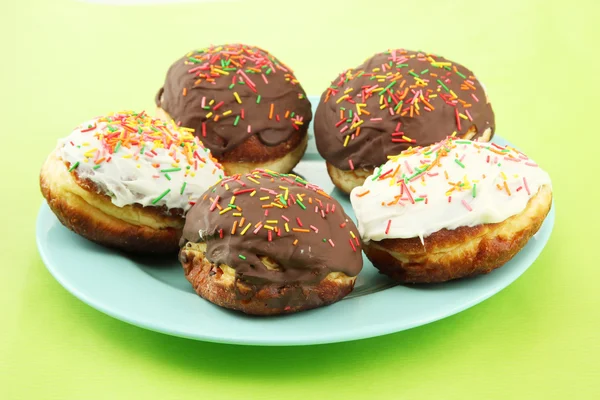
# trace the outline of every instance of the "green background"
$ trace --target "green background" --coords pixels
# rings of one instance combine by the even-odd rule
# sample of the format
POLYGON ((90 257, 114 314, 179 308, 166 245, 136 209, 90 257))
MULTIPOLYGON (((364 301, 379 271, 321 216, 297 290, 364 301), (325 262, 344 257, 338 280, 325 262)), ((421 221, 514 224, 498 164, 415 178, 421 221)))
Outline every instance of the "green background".
POLYGON ((143 7, 113 7, 60 0, 5 2, 0 4, 0 82, 2 161, 0 269, 0 399, 192 398, 329 399, 341 398, 530 399, 600 398, 599 264, 595 255, 598 237, 598 107, 600 58, 598 54, 599 24, 594 2, 568 1, 364 1, 247 1, 143 7), (59 137, 66 136, 77 123, 96 115, 122 108, 153 110, 153 98, 169 65, 188 49, 229 41, 242 41, 263 46, 292 66, 309 94, 319 94, 337 73, 377 51, 397 46, 440 53, 473 69, 486 86, 495 109, 499 134, 516 144, 550 172, 555 190, 556 224, 548 246, 533 266, 516 282, 492 298, 464 312, 438 322, 389 336, 339 344, 292 348, 266 348, 211 344, 172 337, 134 327, 98 312, 67 293, 45 270, 35 247, 35 218, 42 200, 37 184, 39 168, 59 137))

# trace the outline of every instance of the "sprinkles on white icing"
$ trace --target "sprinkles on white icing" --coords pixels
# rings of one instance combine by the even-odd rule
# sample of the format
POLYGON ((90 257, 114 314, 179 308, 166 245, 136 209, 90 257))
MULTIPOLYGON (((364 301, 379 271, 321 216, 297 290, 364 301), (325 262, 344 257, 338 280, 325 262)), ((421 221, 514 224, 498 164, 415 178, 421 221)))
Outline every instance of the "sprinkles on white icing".
POLYGON ((425 237, 444 228, 453 229, 463 226, 473 226, 485 223, 498 223, 524 210, 530 198, 536 194, 542 185, 551 185, 550 176, 532 160, 515 149, 494 144, 451 138, 424 148, 411 149, 391 158, 387 163, 375 169, 374 174, 367 178, 363 185, 352 190, 350 199, 358 221, 358 229, 364 241, 373 240, 377 241, 389 238, 402 238, 425 237))
POLYGON ((102 192, 110 196, 113 204, 120 207, 137 203, 144 206, 164 206, 168 209, 182 209, 186 212, 198 197, 225 175, 221 166, 212 158, 208 149, 192 134, 193 130, 182 128, 154 119, 142 113, 124 111, 93 119, 79 126, 67 137, 60 140, 56 152, 63 160, 69 163, 69 170, 77 173, 80 178, 92 180, 102 192))

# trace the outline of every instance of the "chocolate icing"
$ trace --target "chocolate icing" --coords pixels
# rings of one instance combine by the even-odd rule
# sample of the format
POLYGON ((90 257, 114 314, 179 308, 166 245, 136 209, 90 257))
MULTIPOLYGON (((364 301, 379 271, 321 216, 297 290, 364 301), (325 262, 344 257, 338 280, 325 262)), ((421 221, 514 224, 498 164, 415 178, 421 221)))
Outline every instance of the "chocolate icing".
POLYGON ((485 90, 471 71, 459 64, 431 54, 404 50, 392 50, 372 56, 358 67, 343 72, 322 95, 315 116, 315 136, 318 152, 330 163, 343 171, 358 167, 373 168, 386 162, 388 155, 398 154, 411 146, 427 146, 455 133, 462 138, 471 129, 476 129, 475 141, 487 129, 495 130, 494 114, 491 105, 487 102, 485 90), (351 136, 345 147, 344 144, 347 136, 351 136), (385 88, 385 97, 380 95, 385 88), (457 123, 457 117, 460 121, 460 128, 457 123))
POLYGON ((205 241, 207 245, 206 258, 216 264, 225 264, 235 269, 237 278, 251 284, 279 283, 284 284, 320 282, 329 272, 342 272, 349 276, 356 276, 362 268, 362 255, 356 226, 345 213, 341 205, 315 185, 309 184, 294 175, 255 172, 244 176, 234 176, 226 179, 209 190, 188 213, 180 245, 185 246, 187 242, 205 241), (268 270, 258 257, 267 256, 281 266, 281 270, 268 270), (232 200, 237 208, 225 211, 232 200), (237 220, 238 225, 232 235, 232 229, 237 220), (285 230, 286 217, 290 222, 285 230), (308 232, 294 231, 297 229, 308 230, 308 232), (251 226, 242 234, 249 222, 251 226), (298 202, 298 195, 305 200, 298 202), (277 231, 268 229, 277 227, 277 231))
POLYGON ((195 129, 195 133, 217 158, 241 144, 254 133, 264 145, 273 146, 286 141, 296 133, 305 135, 312 117, 311 106, 304 91, 290 68, 262 49, 242 44, 229 44, 210 47, 188 53, 169 68, 164 85, 158 92, 155 99, 156 105, 166 111, 179 125, 195 129), (238 95, 240 103, 234 93, 238 95))

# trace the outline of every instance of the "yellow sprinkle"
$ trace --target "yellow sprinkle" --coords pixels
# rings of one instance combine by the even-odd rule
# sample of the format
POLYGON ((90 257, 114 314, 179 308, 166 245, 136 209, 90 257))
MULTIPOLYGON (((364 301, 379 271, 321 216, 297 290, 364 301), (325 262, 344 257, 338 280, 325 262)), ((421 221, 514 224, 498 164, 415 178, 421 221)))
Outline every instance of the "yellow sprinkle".
POLYGON ((353 239, 356 238, 355 233, 354 235, 353 231, 350 231, 350 234, 353 239))
POLYGON ((137 168, 141 168, 140 164, 137 164, 136 166, 137 168))
POLYGON ((209 105, 213 105, 215 101, 214 99, 213 99, 209 101, 209 105))
POLYGON ((282 205, 278 203, 270 203, 273 205, 279 208, 283 208, 283 205, 282 205))
POLYGON ((242 215, 242 213, 237 212, 232 214, 234 215, 232 216, 237 217, 241 217, 242 215))
POLYGON ((227 183, 225 185, 226 190, 229 190, 229 187, 227 183))
POLYGON ((241 104, 242 102, 237 92, 234 92, 233 94, 237 102, 241 104))
POLYGON ((251 224, 252 223, 248 223, 245 228, 241 231, 240 235, 244 235, 249 228, 250 228, 251 224))
POLYGON ((269 199, 271 197, 269 196, 263 196, 265 197, 260 197, 259 200, 264 201, 269 199))
POLYGON ((270 230, 274 230, 274 227, 265 224, 264 226, 263 224, 263 227, 270 230))
POLYGON ((225 75, 229 75, 229 72, 221 70, 222 69, 214 68, 214 66, 212 70, 219 73, 220 74, 225 75))
POLYGON ((91 157, 97 150, 97 148, 94 148, 89 150, 83 155, 86 157, 91 157))
POLYGON ((237 196, 233 195, 229 204, 235 204, 236 197, 237 196))
POLYGON ((232 113, 232 110, 228 110, 222 113, 224 114, 221 115, 226 116, 232 113))
POLYGON ((213 112, 209 112, 206 116, 206 118, 211 118, 213 114, 213 112))
POLYGON ((345 94, 347 95, 342 96, 336 100, 337 105, 338 104, 345 99, 349 97, 349 95, 345 94))
POLYGON ((346 147, 349 141, 350 137, 350 135, 346 135, 344 142, 344 145, 342 146, 346 147))
POLYGON ((452 94, 453 98, 457 98, 458 97, 451 89, 450 92, 452 94))
POLYGON ((254 191, 250 193, 251 198, 252 197, 256 194, 256 190, 252 190, 254 191))
POLYGON ((451 136, 451 137, 455 137, 457 133, 457 131, 454 131, 451 136))
POLYGON ((504 180, 507 180, 507 177, 503 171, 502 170, 501 174, 504 180))
POLYGON ((221 215, 231 210, 232 208, 230 207, 228 207, 224 209, 219 212, 220 216, 221 215))
POLYGON ((461 113, 459 113, 460 118, 465 119, 465 120, 469 118, 465 115, 461 113))
POLYGON ((257 184, 260 184, 260 182, 256 180, 251 177, 247 177, 248 179, 249 180, 257 184))
POLYGON ((379 72, 381 69, 378 67, 374 68, 371 70, 374 72, 379 72))
POLYGON ((284 224, 284 225, 286 232, 287 232, 291 231, 289 230, 289 226, 287 222, 284 224))
POLYGON ((89 146, 89 142, 84 142, 83 144, 82 142, 82 146, 89 146))
POLYGON ((268 220, 265 222, 272 224, 277 224, 278 222, 278 220, 268 220))
POLYGON ((346 94, 354 90, 353 88, 349 88, 343 93, 346 94))

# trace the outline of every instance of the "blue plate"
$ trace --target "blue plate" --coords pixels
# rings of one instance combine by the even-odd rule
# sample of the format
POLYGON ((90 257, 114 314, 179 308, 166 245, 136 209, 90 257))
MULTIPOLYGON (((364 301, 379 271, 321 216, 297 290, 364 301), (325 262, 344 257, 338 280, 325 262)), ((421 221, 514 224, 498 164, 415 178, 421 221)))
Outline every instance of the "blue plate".
MULTIPOLYGON (((161 259, 130 256, 92 243, 63 227, 45 203, 38 214, 36 235, 39 252, 50 273, 71 293, 89 305, 113 317, 144 328, 173 335, 206 341, 252 345, 304 345, 347 341, 392 333, 432 322, 462 311, 494 295, 518 278, 537 258, 549 239, 554 222, 554 205, 539 231, 519 253, 507 264, 487 275, 435 285, 397 286, 375 269, 365 256, 365 267, 357 279, 354 291, 342 301, 327 307, 280 317, 252 317, 218 307, 197 296, 185 278, 176 256, 161 259)), ((342 204, 349 215, 354 218, 348 198, 334 188, 326 172, 324 162, 316 150, 314 140, 310 140, 306 155, 295 171, 333 195, 342 204)), ((508 144, 496 135, 494 141, 501 145, 508 144)), ((312 97, 313 108, 319 99, 312 97)))

